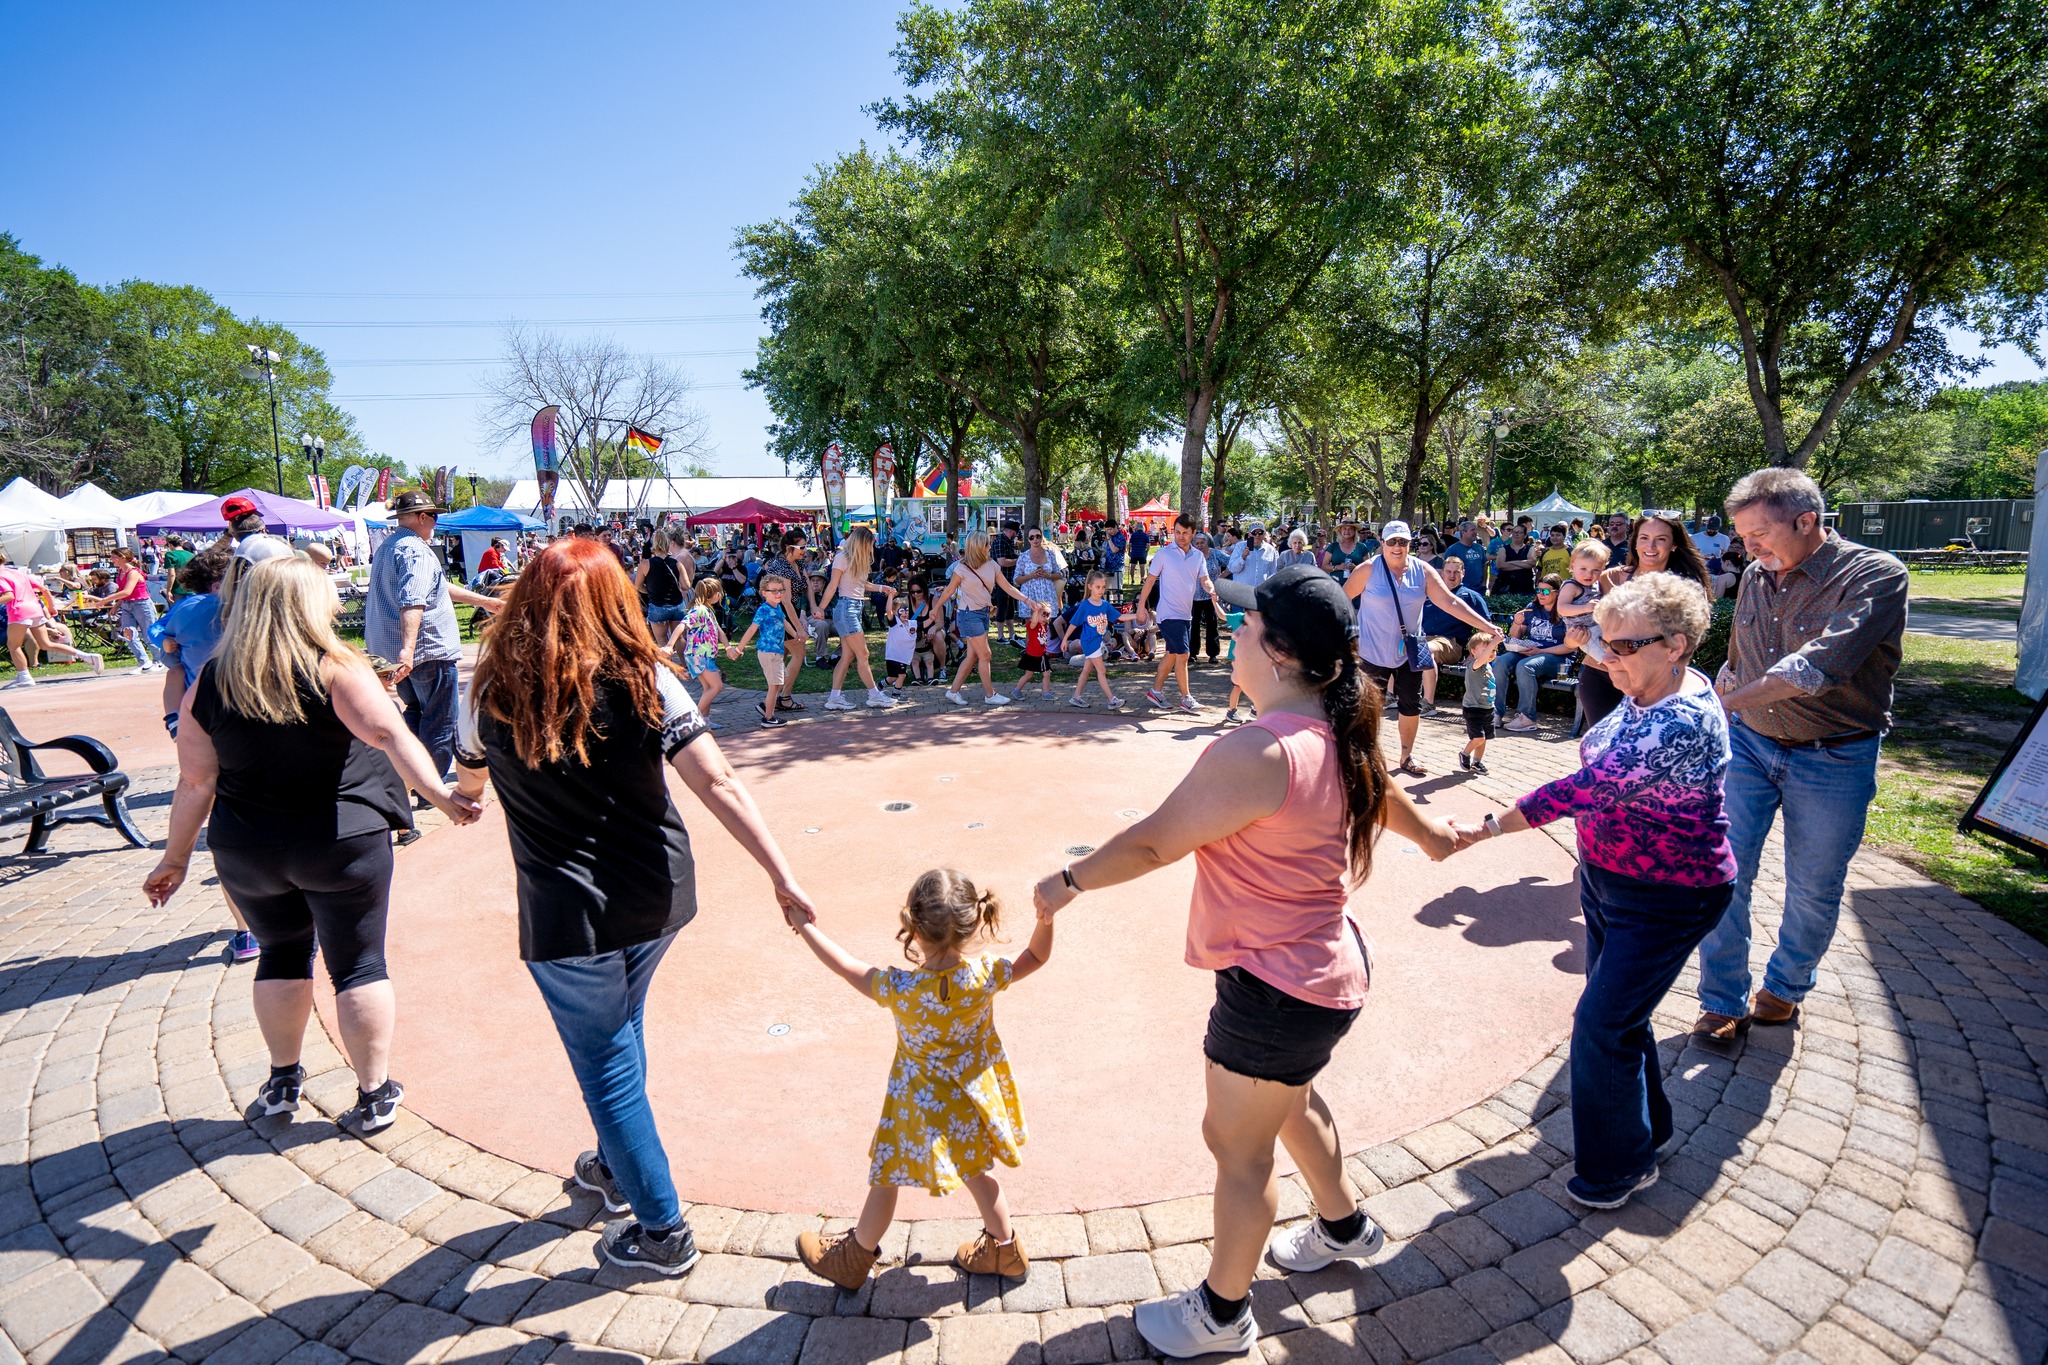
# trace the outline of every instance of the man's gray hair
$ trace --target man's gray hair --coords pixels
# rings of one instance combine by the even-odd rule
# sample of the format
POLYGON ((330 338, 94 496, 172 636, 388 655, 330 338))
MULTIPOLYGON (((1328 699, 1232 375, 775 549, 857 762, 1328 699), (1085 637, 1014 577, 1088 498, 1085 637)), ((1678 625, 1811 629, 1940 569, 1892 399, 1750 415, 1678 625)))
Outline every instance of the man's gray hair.
POLYGON ((1798 515, 1810 512, 1819 517, 1825 513, 1824 495, 1815 480, 1803 471, 1789 468, 1769 467, 1752 472, 1736 482, 1725 501, 1725 508, 1731 518, 1746 508, 1762 505, 1775 520, 1787 524, 1795 522, 1798 515))

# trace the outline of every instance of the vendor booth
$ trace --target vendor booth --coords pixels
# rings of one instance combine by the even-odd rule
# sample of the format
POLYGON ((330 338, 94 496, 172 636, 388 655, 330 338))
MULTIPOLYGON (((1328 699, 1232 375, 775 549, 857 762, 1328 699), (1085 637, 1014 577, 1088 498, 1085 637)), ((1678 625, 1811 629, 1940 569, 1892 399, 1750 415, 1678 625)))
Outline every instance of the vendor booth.
POLYGON ((507 509, 475 505, 469 509, 440 516, 436 528, 437 534, 459 536, 462 563, 467 577, 474 577, 476 566, 494 538, 503 538, 512 546, 521 532, 545 530, 545 522, 507 509))
POLYGON ((53 566, 64 559, 66 552, 64 527, 68 516, 60 500, 18 476, 0 491, 0 543, 13 563, 32 568, 53 566))

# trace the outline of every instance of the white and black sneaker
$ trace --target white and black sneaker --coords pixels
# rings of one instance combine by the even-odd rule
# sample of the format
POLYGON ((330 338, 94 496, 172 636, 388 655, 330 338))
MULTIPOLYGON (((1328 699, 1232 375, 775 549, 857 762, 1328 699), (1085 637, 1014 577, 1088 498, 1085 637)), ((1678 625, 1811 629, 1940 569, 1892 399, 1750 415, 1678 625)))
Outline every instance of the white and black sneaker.
POLYGON ((1201 1282, 1181 1293, 1137 1305, 1134 1311, 1135 1326, 1148 1345, 1163 1356, 1187 1358, 1216 1352, 1233 1355, 1249 1352, 1258 1340, 1258 1328, 1248 1305, 1232 1323, 1218 1323, 1208 1310, 1201 1282))
POLYGON ((575 1161, 573 1179, 576 1185, 600 1196, 607 1212, 622 1213, 630 1210, 630 1203, 620 1190, 612 1173, 602 1161, 598 1152, 593 1150, 581 1153, 575 1161))
POLYGON ((288 1073, 272 1075, 259 1090, 254 1107, 265 1117, 294 1112, 299 1108, 305 1075, 304 1065, 295 1065, 288 1073))
POLYGON ((1596 1210, 1612 1210, 1624 1205, 1637 1193, 1656 1184, 1660 1175, 1659 1167, 1653 1165, 1644 1173, 1633 1180, 1602 1187, 1592 1185, 1576 1173, 1565 1183, 1565 1192, 1573 1201, 1586 1208, 1596 1210))
POLYGON ((1384 1235, 1380 1227, 1360 1209, 1364 1224, 1358 1234, 1348 1240, 1339 1240, 1319 1217, 1312 1217, 1297 1227, 1277 1231, 1269 1244, 1269 1254, 1274 1263, 1289 1271, 1306 1272, 1321 1270, 1339 1259, 1365 1259, 1379 1251, 1384 1244, 1384 1235))
POLYGON ((359 1137, 370 1136, 392 1125, 404 1095, 403 1087, 394 1079, 389 1078, 374 1092, 358 1092, 358 1103, 335 1119, 338 1126, 359 1137))
POLYGON ((625 1268, 639 1268, 670 1276, 683 1275, 696 1264, 700 1255, 689 1227, 684 1223, 663 1236, 652 1235, 638 1220, 622 1220, 607 1225, 599 1244, 599 1254, 606 1261, 625 1268))

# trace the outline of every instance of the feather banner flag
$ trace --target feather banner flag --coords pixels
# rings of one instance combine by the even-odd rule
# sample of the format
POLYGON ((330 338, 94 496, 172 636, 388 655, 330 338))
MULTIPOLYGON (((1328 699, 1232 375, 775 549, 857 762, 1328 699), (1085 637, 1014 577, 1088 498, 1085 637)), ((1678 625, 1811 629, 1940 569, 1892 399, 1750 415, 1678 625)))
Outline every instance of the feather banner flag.
POLYGON ((1068 490, 1062 486, 1059 517, 1059 530, 1061 534, 1067 534, 1069 505, 1068 490))
POLYGON ((373 500, 382 503, 388 500, 392 478, 392 472, 389 466, 379 468, 375 482, 373 500))
POLYGON ((560 458, 556 423, 559 409, 557 405, 548 405, 537 412, 532 421, 530 429, 539 496, 539 508, 542 519, 552 522, 559 479, 560 458))
POLYGON ((838 442, 831 442, 820 459, 827 515, 832 527, 836 528, 845 511, 845 464, 843 452, 838 442))
POLYGON ((1203 489, 1202 496, 1201 526, 1206 530, 1211 522, 1211 491, 1208 487, 1203 489))
POLYGON ((1119 522, 1127 523, 1130 519, 1130 504, 1127 484, 1119 484, 1117 491, 1117 510, 1119 522))
POLYGON ((310 481, 311 490, 314 496, 315 505, 324 510, 329 509, 332 505, 329 498, 329 492, 328 481, 324 475, 316 473, 311 476, 310 481))
POLYGON ((878 526, 886 521, 893 488, 893 479, 896 463, 892 446, 885 441, 875 452, 872 458, 871 471, 873 487, 873 505, 876 513, 875 520, 878 526))
POLYGON ((433 474, 431 492, 437 506, 445 508, 451 505, 453 493, 453 479, 454 471, 452 466, 436 467, 433 474))
POLYGON ((346 507, 351 497, 355 494, 365 475, 364 467, 352 463, 341 474, 334 498, 334 505, 338 507, 346 507))

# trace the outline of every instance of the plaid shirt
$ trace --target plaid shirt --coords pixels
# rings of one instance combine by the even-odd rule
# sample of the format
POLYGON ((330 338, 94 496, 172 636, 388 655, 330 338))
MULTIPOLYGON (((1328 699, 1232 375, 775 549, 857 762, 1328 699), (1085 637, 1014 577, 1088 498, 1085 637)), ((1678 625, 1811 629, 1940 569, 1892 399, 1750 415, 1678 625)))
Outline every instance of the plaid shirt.
POLYGON ((1890 554, 1844 540, 1832 530, 1820 548, 1794 568, 1775 575, 1754 561, 1741 579, 1729 654, 1721 676, 1732 686, 1744 686, 1766 675, 1790 681, 1804 695, 1745 710, 1739 716, 1745 727, 1782 743, 1800 744, 1830 737, 1889 730, 1893 682, 1900 663, 1908 583, 1906 568, 1890 554))

